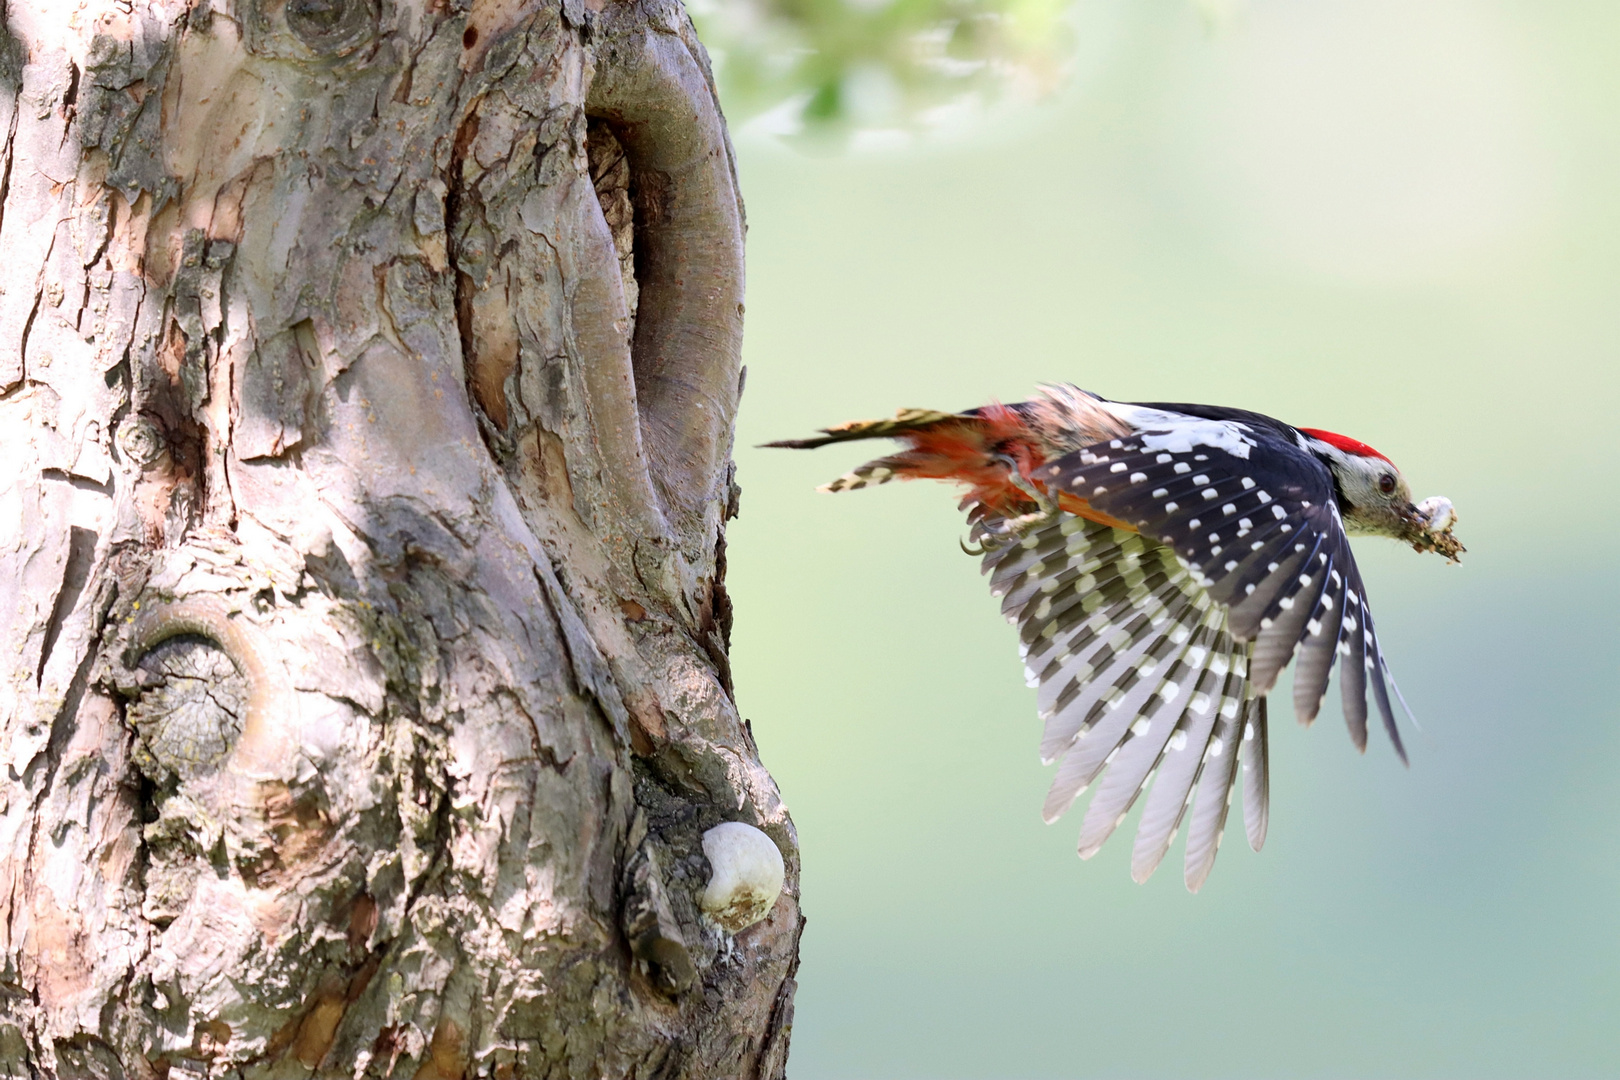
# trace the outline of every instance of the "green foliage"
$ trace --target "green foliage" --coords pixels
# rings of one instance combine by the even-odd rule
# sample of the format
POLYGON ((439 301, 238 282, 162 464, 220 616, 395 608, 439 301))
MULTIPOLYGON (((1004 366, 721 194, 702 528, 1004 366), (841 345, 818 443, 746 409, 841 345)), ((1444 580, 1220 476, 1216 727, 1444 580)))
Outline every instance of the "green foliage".
POLYGON ((688 6, 712 58, 724 103, 734 123, 776 109, 776 130, 836 136, 858 128, 913 128, 926 125, 941 107, 972 101, 987 102, 1010 92, 1036 95, 1060 80, 1070 51, 1067 0, 696 0, 688 6))

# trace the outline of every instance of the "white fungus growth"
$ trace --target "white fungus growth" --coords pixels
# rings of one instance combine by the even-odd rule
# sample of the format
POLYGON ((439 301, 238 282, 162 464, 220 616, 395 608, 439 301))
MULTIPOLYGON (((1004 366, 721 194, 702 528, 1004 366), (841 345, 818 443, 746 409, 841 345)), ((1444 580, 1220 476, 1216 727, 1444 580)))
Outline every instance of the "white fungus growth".
POLYGON ((706 831, 701 842, 712 871, 710 879, 700 899, 700 907, 714 923, 729 932, 736 933, 762 920, 772 909, 783 887, 785 872, 782 856, 774 841, 758 828, 739 822, 724 822, 706 831))

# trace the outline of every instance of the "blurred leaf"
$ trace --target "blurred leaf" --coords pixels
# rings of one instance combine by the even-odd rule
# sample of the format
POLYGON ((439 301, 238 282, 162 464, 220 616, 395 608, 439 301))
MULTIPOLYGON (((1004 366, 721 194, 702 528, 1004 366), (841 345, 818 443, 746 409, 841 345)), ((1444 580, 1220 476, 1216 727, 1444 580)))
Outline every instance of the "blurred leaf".
POLYGON ((859 129, 914 129, 928 126, 947 107, 990 102, 1009 94, 1032 97, 1053 89, 1062 79, 1073 47, 1066 0, 694 0, 688 6, 712 58, 725 105, 735 124, 766 113, 764 127, 779 133, 838 137, 859 129))

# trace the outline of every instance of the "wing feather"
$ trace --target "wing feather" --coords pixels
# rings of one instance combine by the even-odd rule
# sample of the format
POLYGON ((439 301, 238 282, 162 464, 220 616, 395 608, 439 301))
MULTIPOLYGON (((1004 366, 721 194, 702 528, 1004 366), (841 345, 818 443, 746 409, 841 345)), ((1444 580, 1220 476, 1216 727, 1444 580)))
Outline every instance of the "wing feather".
POLYGON ((1136 881, 1144 883, 1157 867, 1168 850, 1192 800, 1194 785, 1199 777, 1204 760, 1204 753, 1219 717, 1223 690, 1238 647, 1223 633, 1211 655, 1197 681, 1196 692, 1168 745, 1159 774, 1150 791, 1133 849, 1132 874, 1136 881))
POLYGON ((1260 620, 1250 672, 1251 687, 1258 696, 1269 693, 1281 671, 1292 658, 1298 641, 1326 583, 1325 538, 1318 534, 1307 534, 1302 531, 1296 544, 1296 556, 1289 564, 1289 574, 1277 596, 1260 620))
POLYGON ((1366 658, 1363 616, 1364 606, 1361 601, 1361 585, 1358 574, 1347 575, 1346 602, 1341 613, 1341 638, 1338 646, 1342 661, 1339 666, 1342 709, 1354 745, 1364 753, 1367 743, 1366 658))
POLYGON ((1082 447, 1042 466, 1034 478, 1052 493, 1071 494, 1137 532, 1063 513, 1019 536, 1014 525, 975 505, 972 533, 991 547, 982 565, 1006 618, 1017 627, 1028 680, 1038 691, 1042 760, 1058 764, 1042 810, 1048 823, 1065 813, 1080 795, 1096 786, 1080 828, 1079 853, 1088 858, 1115 832, 1138 799, 1146 799, 1132 855, 1132 876, 1141 882, 1154 873, 1184 822, 1188 829, 1184 874, 1189 890, 1198 891, 1212 868, 1240 776, 1247 840, 1258 851, 1269 826, 1268 694, 1289 662, 1296 662, 1294 709, 1307 722, 1315 718, 1339 656, 1344 710, 1353 741, 1366 747, 1368 673, 1374 700, 1398 753, 1406 759, 1394 718, 1387 674, 1326 467, 1280 433, 1235 424, 1255 440, 1180 444, 1157 429, 1082 447), (1263 461, 1241 452, 1244 443, 1269 446, 1263 461))
POLYGON ((1196 621, 1196 611, 1212 608, 1206 598, 1189 594, 1184 574, 1158 575, 1146 579, 1106 608, 1098 608, 1087 621, 1077 624, 1052 648, 1026 653, 1026 665, 1039 686, 1038 708, 1047 725, 1042 742, 1042 760, 1054 760, 1100 717, 1103 705, 1117 701, 1131 688, 1145 659, 1163 662, 1168 646, 1184 643, 1189 635, 1185 624, 1196 621))
POLYGON ((1073 637, 1098 633, 1105 624, 1118 624, 1159 588, 1170 576, 1165 570, 1141 566, 1128 552, 1122 559, 1076 579, 1072 585, 1053 594, 1030 599, 1015 616, 1018 622, 1021 643, 1031 656, 1043 656, 1056 650, 1062 641, 1071 649, 1080 646, 1073 637))
POLYGON ((1267 697, 1259 696, 1254 702, 1249 720, 1245 726, 1240 739, 1240 758, 1243 787, 1243 802, 1245 829, 1251 848, 1258 853, 1264 845, 1269 821, 1269 779, 1267 717, 1267 697))
POLYGON ((1042 682, 1038 695, 1039 713, 1046 722, 1041 743, 1041 755, 1044 762, 1056 760, 1080 739, 1087 738, 1106 711, 1119 702, 1121 696, 1116 690, 1115 681, 1134 668, 1160 640, 1146 617, 1139 617, 1133 624, 1075 656, 1057 677, 1042 682))
POLYGON ((1096 681, 1103 689, 1086 697, 1092 702, 1074 738, 1061 754, 1061 763, 1048 794, 1043 814, 1048 823, 1055 821, 1092 782, 1100 771, 1113 760, 1113 754, 1158 685, 1153 679, 1141 679, 1135 661, 1159 651, 1155 659, 1161 661, 1171 650, 1181 648, 1168 634, 1143 640, 1137 650, 1109 670, 1117 675, 1105 675, 1096 681))
POLYGON ((1346 585, 1339 556, 1335 553, 1325 569, 1326 584, 1311 618, 1307 622, 1302 636, 1294 671, 1293 698, 1296 715, 1302 723, 1308 724, 1316 718, 1328 688, 1331 671, 1342 635, 1341 621, 1346 585))
POLYGON ((1091 801, 1082 824, 1078 847, 1082 859, 1093 855, 1121 823, 1157 767, 1195 691, 1197 679, 1208 659, 1209 647, 1218 632, 1218 618, 1206 617, 1159 681, 1154 694, 1130 728, 1116 758, 1091 801))
POLYGON ((1364 642, 1368 658, 1367 668, 1370 676, 1375 699, 1382 717, 1386 732, 1403 764, 1410 764, 1400 735, 1385 678, 1385 664, 1377 640, 1372 617, 1363 600, 1363 613, 1365 620, 1364 642))
POLYGON ((1003 600, 1003 614, 1010 619, 1044 584, 1053 571, 1077 576, 1088 563, 1102 564, 1117 559, 1119 539, 1124 535, 1109 527, 1065 515, 1058 522, 1045 526, 1019 543, 990 551, 985 558, 985 570, 991 574, 991 593, 1003 600))
POLYGON ((1253 699, 1247 697, 1245 668, 1238 664, 1229 675, 1215 729, 1204 751, 1203 768, 1196 787, 1185 857, 1184 879, 1189 891, 1197 892, 1207 878, 1218 852, 1230 804, 1238 754, 1234 738, 1248 718, 1253 699))

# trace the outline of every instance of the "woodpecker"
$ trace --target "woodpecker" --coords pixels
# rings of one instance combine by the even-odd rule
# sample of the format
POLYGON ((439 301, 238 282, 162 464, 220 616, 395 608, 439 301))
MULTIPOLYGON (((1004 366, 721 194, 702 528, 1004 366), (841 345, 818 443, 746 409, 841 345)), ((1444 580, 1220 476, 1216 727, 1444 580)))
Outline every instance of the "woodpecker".
POLYGON ((1132 857, 1132 877, 1146 882, 1186 822, 1185 883, 1195 893, 1210 873, 1240 775, 1247 841, 1260 851, 1268 826, 1267 694, 1296 653, 1292 704, 1301 723, 1316 719, 1338 656, 1343 710, 1354 746, 1367 748, 1368 685, 1395 753, 1407 761, 1389 694, 1406 704, 1389 673, 1347 537, 1387 536, 1456 561, 1464 549, 1452 532, 1457 515, 1442 496, 1414 505, 1408 483, 1387 457, 1357 440, 1319 429, 1298 428, 1256 412, 1204 405, 1114 402, 1067 384, 1042 386, 1031 401, 950 413, 910 408, 887 420, 851 422, 769 446, 806 449, 844 441, 888 437, 905 444, 900 451, 868 462, 820 489, 845 492, 898 479, 931 478, 960 483, 977 555, 1006 618, 1018 628, 1028 684, 1038 690, 1042 762, 1059 764, 1042 813, 1052 823, 1095 783, 1078 839, 1081 858, 1095 854, 1150 784, 1132 857))

